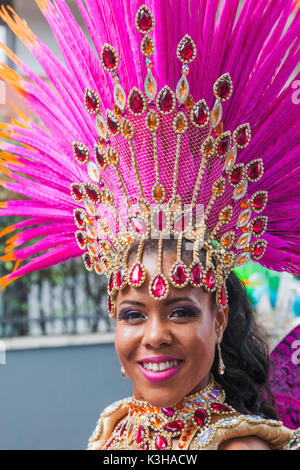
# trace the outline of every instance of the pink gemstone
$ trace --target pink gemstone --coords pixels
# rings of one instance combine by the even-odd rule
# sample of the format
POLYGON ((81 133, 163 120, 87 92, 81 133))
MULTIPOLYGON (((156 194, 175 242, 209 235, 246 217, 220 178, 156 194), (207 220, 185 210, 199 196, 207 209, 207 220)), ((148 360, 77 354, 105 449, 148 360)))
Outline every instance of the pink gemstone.
POLYGON ((252 228, 253 232, 257 235, 260 235, 263 230, 264 230, 265 226, 265 219, 259 218, 257 220, 256 218, 252 224, 252 228))
POLYGON ((208 421, 208 416, 207 412, 203 409, 199 409, 195 411, 194 417, 197 424, 201 427, 205 426, 208 421))
POLYGON ((174 220, 174 230, 179 232, 183 231, 187 229, 190 221, 190 217, 189 214, 183 214, 185 215, 181 215, 174 220))
POLYGON ((100 195, 97 189, 93 187, 86 185, 85 188, 85 192, 89 199, 93 202, 99 202, 100 196, 100 195))
POLYGON ((253 251, 254 256, 258 257, 262 257, 262 256, 264 253, 265 249, 265 245, 261 243, 258 243, 254 246, 253 251))
POLYGON ((99 103, 97 93, 90 90, 87 90, 85 96, 85 102, 87 107, 89 111, 94 112, 96 112, 99 106, 99 103))
POLYGON ((169 407, 165 408, 162 408, 161 410, 166 416, 170 417, 174 416, 175 412, 175 410, 173 408, 169 407))
POLYGON ((221 411, 227 412, 231 411, 230 408, 223 404, 219 403, 213 403, 212 402, 211 407, 214 411, 223 412, 221 411))
POLYGON ((229 136, 225 136, 225 137, 220 138, 217 149, 217 151, 221 156, 225 155, 228 151, 229 150, 230 140, 229 136))
POLYGON ((146 434, 145 429, 144 430, 143 426, 139 426, 138 431, 137 429, 136 440, 137 443, 141 443, 145 438, 146 434))
POLYGON ((131 95, 129 102, 129 106, 133 113, 138 114, 142 113, 142 112, 144 108, 144 101, 142 95, 136 90, 134 90, 131 95))
POLYGON ((194 54, 194 47, 192 42, 191 39, 188 38, 181 42, 180 50, 179 51, 179 55, 181 58, 182 59, 186 61, 190 61, 192 58, 194 54))
POLYGON ((182 264, 177 264, 172 273, 172 278, 175 283, 176 284, 180 285, 185 283, 187 276, 184 268, 182 264))
POLYGON ((205 283, 208 288, 213 289, 214 289, 215 285, 215 275, 213 270, 211 269, 210 269, 207 271, 205 283))
POLYGON ((202 268, 199 263, 196 263, 191 271, 190 276, 191 280, 195 285, 199 285, 201 284, 203 275, 202 268))
POLYGON ((116 134, 118 131, 118 124, 117 119, 116 119, 109 115, 107 118, 107 124, 109 129, 112 134, 116 134))
POLYGON ((259 210, 264 206, 266 199, 266 195, 265 193, 261 193, 254 197, 252 201, 252 204, 255 210, 259 210))
POLYGON ((259 178, 262 174, 262 167, 261 162, 257 161, 249 165, 247 170, 249 178, 252 180, 255 180, 259 178))
POLYGON ((230 82, 228 79, 224 79, 220 81, 216 88, 217 94, 221 99, 225 99, 229 97, 231 87, 230 86, 230 82))
POLYGON ((139 13, 137 20, 138 26, 140 30, 141 30, 145 33, 150 31, 152 27, 152 18, 149 12, 144 8, 142 8, 139 13))
POLYGON ((113 291, 112 290, 114 286, 114 273, 112 272, 110 276, 109 283, 109 291, 113 291))
POLYGON ((137 263, 134 267, 132 271, 131 270, 130 278, 130 282, 133 284, 137 284, 141 281, 143 276, 143 272, 141 266, 137 263))
POLYGON ((243 175, 243 167, 239 166, 239 167, 234 168, 230 174, 230 180, 232 184, 237 185, 241 182, 243 175))
POLYGON ((137 233, 146 233, 147 231, 147 226, 146 222, 142 219, 138 218, 132 218, 131 221, 131 223, 134 229, 137 233))
POLYGON ((223 307, 225 307, 227 304, 227 297, 226 290, 224 285, 221 286, 220 296, 220 300, 223 307))
POLYGON ((111 49, 112 48, 105 47, 102 54, 102 59, 106 68, 109 69, 113 69, 116 65, 116 59, 115 55, 111 49))
POLYGON ((116 286, 119 288, 123 283, 125 279, 125 271, 124 267, 120 266, 116 274, 116 286))
POLYGON ((158 435, 155 440, 155 447, 159 450, 164 450, 168 448, 168 441, 165 437, 158 435))
POLYGON ((101 168, 105 165, 105 155, 103 151, 102 151, 97 147, 95 147, 95 158, 101 168))
POLYGON ((159 98, 159 106, 162 111, 166 113, 170 111, 172 111, 171 110, 173 106, 173 101, 171 92, 167 89, 164 89, 159 98))
POLYGON ((184 427, 184 423, 181 421, 178 420, 167 423, 163 428, 163 429, 169 432, 178 432, 184 427))
POLYGON ((249 135, 248 128, 244 127, 240 129, 236 132, 235 138, 237 143, 237 144, 243 146, 247 143, 249 139, 249 135))
POLYGON ((193 110, 193 118, 195 122, 199 125, 201 125, 205 124, 208 118, 208 113, 205 104, 200 102, 201 103, 196 104, 193 110))
POLYGON ((167 223, 167 218, 163 210, 159 210, 157 213, 156 211, 153 217, 153 225, 155 229, 159 231, 163 231, 166 227, 167 223))
POLYGON ((159 298, 164 296, 166 292, 167 288, 166 284, 163 278, 159 275, 154 279, 154 280, 151 287, 151 291, 154 296, 155 297, 159 298))

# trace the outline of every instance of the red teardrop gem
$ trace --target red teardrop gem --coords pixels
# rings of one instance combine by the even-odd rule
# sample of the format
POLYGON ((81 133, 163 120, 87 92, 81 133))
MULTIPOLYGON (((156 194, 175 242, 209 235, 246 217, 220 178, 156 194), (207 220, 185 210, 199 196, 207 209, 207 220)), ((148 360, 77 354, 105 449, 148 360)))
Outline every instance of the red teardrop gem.
POLYGON ((90 253, 85 253, 84 258, 84 260, 88 268, 91 268, 92 266, 92 260, 90 255, 88 254, 90 253))
POLYGON ((163 112, 167 113, 170 112, 173 106, 173 100, 172 95, 169 89, 168 90, 167 88, 163 90, 160 95, 158 105, 159 103, 159 107, 163 112))
POLYGON ((87 186, 86 184, 85 189, 86 194, 91 201, 95 203, 99 202, 100 196, 99 191, 95 188, 88 185, 87 186))
POLYGON ((141 266, 137 263, 132 270, 130 276, 130 282, 133 284, 137 284, 142 280, 143 272, 141 266))
POLYGON ((253 198, 252 203, 253 208, 258 211, 259 210, 264 206, 266 199, 266 195, 265 193, 261 193, 259 194, 253 198))
POLYGON ((217 148, 217 150, 218 154, 222 156, 226 154, 228 152, 230 144, 230 140, 229 136, 225 136, 221 138, 220 139, 217 148))
POLYGON ((81 248, 85 248, 86 240, 86 239, 83 233, 82 232, 78 232, 76 235, 76 238, 78 243, 81 248))
POLYGON ((107 47, 106 46, 103 50, 102 55, 102 59, 104 64, 107 69, 112 69, 116 66, 117 60, 116 62, 116 57, 114 53, 111 48, 107 47))
POLYGON ((177 264, 172 273, 172 278, 175 284, 181 285, 185 283, 187 276, 184 268, 182 264, 177 264))
POLYGON ((118 132, 119 128, 117 119, 110 115, 108 115, 107 118, 107 124, 109 129, 112 134, 116 134, 118 132))
POLYGON ((145 8, 141 8, 138 14, 137 21, 137 22, 139 29, 145 33, 150 32, 151 29, 153 24, 152 18, 150 12, 145 8))
POLYGON ((168 441, 165 437, 158 435, 155 440, 155 447, 159 450, 164 450, 168 448, 168 441))
POLYGON ((167 288, 166 284, 163 278, 159 275, 154 279, 154 280, 151 287, 151 291, 154 296, 154 297, 159 298, 164 296, 166 292, 167 288))
POLYGON ((225 405, 220 403, 213 403, 212 402, 211 407, 214 411, 221 412, 219 411, 230 412, 231 410, 231 409, 225 405))
POLYGON ((199 103, 197 104, 196 104, 193 110, 193 118, 195 122, 199 125, 202 125, 206 123, 208 119, 208 115, 206 105, 205 107, 204 103, 199 103))
POLYGON ((249 139, 249 134, 248 129, 247 127, 243 127, 239 129, 238 129, 235 135, 235 139, 238 145, 243 146, 247 143, 249 139))
POLYGON ((218 84, 216 88, 216 91, 219 98, 223 100, 227 99, 229 97, 231 88, 229 79, 222 79, 218 84))
POLYGON ((195 285, 199 285, 201 284, 203 275, 202 268, 199 263, 196 263, 191 271, 190 276, 191 280, 195 285))
POLYGON ((182 421, 178 420, 167 423, 163 428, 163 429, 169 432, 178 432, 184 427, 184 423, 182 421))
POLYGON ((243 173, 243 167, 240 166, 233 169, 230 174, 230 180, 232 184, 237 185, 242 181, 243 173))
POLYGON ((73 148, 74 148, 74 152, 76 157, 81 163, 85 163, 88 161, 89 153, 87 148, 82 144, 76 143, 73 148))
POLYGON ((102 151, 97 147, 95 147, 95 158, 97 162, 101 168, 105 165, 106 161, 105 160, 105 155, 103 151, 102 151))
POLYGON ((72 187, 72 194, 75 200, 78 202, 82 201, 82 200, 84 196, 83 187, 81 185, 77 184, 73 184, 72 187))
POLYGON ((260 235, 263 231, 265 227, 265 219, 259 218, 255 219, 254 220, 252 223, 252 228, 253 232, 257 235, 260 235))
POLYGON ((206 279, 205 282, 206 286, 210 289, 214 289, 215 285, 215 275, 213 270, 211 269, 209 269, 206 275, 206 279))
POLYGON ((265 251, 265 244, 261 243, 257 243, 254 247, 253 249, 253 253, 255 257, 258 257, 261 258, 265 251))
POLYGON ((77 209, 74 214, 77 224, 79 228, 83 228, 84 224, 84 215, 81 211, 77 209))
POLYGON ((134 90, 131 94, 129 101, 129 106, 132 112, 136 114, 141 114, 144 108, 144 101, 142 95, 136 90, 134 90))
POLYGON ((221 287, 220 294, 220 298, 221 304, 224 308, 227 304, 227 297, 226 290, 224 285, 222 285, 221 287))
POLYGON ((110 276, 109 283, 109 291, 111 292, 113 288, 114 284, 114 273, 112 272, 110 276))
POLYGON ((256 161, 249 165, 247 169, 248 177, 249 175, 250 180, 257 180, 262 174, 262 165, 260 161, 256 161))
POLYGON ((125 271, 124 267, 120 266, 116 274, 116 278, 115 282, 117 287, 119 288, 123 283, 125 280, 125 271))
POLYGON ((185 38, 181 43, 179 49, 179 54, 180 58, 186 61, 190 61, 192 58, 194 54, 194 46, 190 38, 185 38))
POLYGON ((143 426, 139 426, 137 432, 136 437, 136 441, 137 443, 141 443, 145 438, 146 434, 145 429, 144 430, 143 426))
POLYGON ((95 92, 91 90, 86 90, 85 97, 85 103, 88 110, 92 113, 94 113, 98 110, 99 106, 99 101, 98 94, 95 92))
POLYGON ((195 411, 194 417, 197 424, 201 427, 205 426, 208 421, 208 416, 207 412, 203 409, 199 409, 195 411))
POLYGON ((109 313, 112 314, 113 312, 113 306, 111 296, 109 296, 108 299, 108 305, 109 313))

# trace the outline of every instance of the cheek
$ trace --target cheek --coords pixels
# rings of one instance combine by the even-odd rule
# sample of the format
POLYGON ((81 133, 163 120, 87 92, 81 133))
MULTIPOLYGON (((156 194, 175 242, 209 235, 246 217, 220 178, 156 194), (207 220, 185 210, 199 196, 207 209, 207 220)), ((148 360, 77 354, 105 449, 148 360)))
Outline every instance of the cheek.
POLYGON ((115 337, 115 348, 118 356, 121 362, 125 363, 135 352, 137 347, 138 337, 136 329, 128 326, 122 325, 121 323, 117 323, 115 337))
POLYGON ((187 342, 189 350, 191 361, 199 366, 199 364, 203 364, 209 363, 213 360, 215 352, 215 336, 214 321, 211 317, 208 321, 203 322, 199 322, 191 331, 187 342))

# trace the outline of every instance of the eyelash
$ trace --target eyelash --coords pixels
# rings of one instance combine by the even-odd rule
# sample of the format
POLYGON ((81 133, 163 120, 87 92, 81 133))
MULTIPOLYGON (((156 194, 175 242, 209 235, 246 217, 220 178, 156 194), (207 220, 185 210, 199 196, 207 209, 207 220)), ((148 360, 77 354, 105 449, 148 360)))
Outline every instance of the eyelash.
MULTIPOLYGON (((137 311, 127 310, 123 311, 121 311, 118 316, 118 319, 127 321, 134 320, 140 318, 140 316, 144 316, 141 312, 137 311), (136 314, 135 316, 133 315, 136 314)), ((179 309, 174 311, 171 314, 171 316, 175 314, 182 313, 184 315, 180 315, 174 318, 179 318, 196 317, 199 313, 191 309, 179 309)))

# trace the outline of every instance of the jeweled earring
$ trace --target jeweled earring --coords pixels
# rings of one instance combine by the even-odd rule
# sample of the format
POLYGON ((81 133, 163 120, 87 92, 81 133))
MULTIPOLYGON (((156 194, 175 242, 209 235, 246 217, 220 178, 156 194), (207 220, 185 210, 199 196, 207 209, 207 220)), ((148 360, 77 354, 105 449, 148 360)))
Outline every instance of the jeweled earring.
POLYGON ((225 365, 222 358, 221 352, 221 348, 220 343, 221 343, 221 339, 218 339, 217 350, 218 348, 218 360, 219 358, 218 371, 219 375, 223 375, 225 371, 225 365))
POLYGON ((121 373, 124 379, 125 377, 126 379, 127 375, 123 366, 121 366, 121 373))

